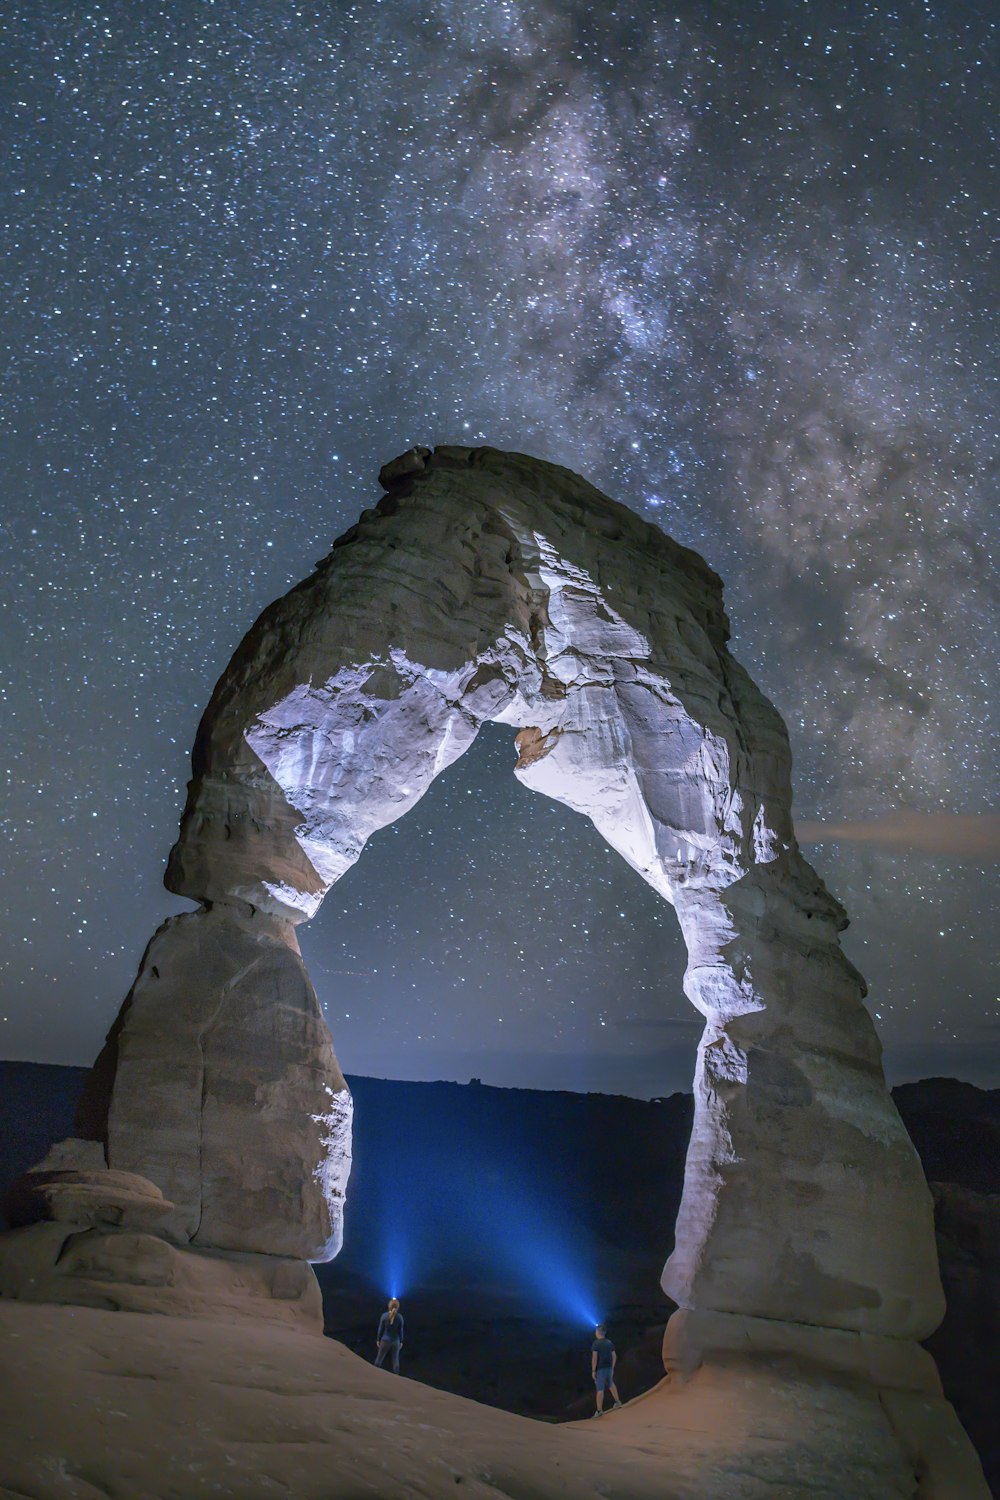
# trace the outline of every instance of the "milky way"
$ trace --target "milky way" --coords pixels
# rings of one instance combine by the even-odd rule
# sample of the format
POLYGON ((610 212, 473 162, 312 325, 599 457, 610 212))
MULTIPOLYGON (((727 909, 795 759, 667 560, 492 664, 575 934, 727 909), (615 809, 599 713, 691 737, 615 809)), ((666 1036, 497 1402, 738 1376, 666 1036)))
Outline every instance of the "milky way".
MULTIPOLYGON (((5 775, 1 1054, 88 1062, 118 1007, 150 931, 177 904, 160 889, 199 713, 234 646, 264 605, 302 576, 374 496, 380 463, 415 442, 489 442, 566 464, 703 554, 725 579, 736 654, 787 718, 796 762, 796 802, 817 868, 853 914, 848 951, 868 977, 893 1073, 952 1072, 1000 1083, 995 881, 996 731, 997 243, 998 27, 989 4, 684 5, 369 3, 321 7, 174 5, 7 6, 1 103, 3 260, 2 491, 5 775)), ((679 987, 683 960, 672 914, 580 821, 513 782, 511 735, 493 728, 404 821, 379 834, 302 939, 348 1071, 658 1093, 684 1084, 696 1029, 679 987)))

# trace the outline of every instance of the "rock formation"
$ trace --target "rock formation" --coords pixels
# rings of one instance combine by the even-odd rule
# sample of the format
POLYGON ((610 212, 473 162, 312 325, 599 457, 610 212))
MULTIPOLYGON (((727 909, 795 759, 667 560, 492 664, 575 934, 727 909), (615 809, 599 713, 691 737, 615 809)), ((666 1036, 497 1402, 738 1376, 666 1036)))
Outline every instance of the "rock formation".
POLYGON ((0 1236, 0 1299, 206 1318, 282 1324, 313 1334, 322 1330, 321 1295, 311 1268, 300 1259, 178 1247, 170 1243, 166 1225, 175 1208, 154 1182, 131 1172, 107 1169, 101 1144, 79 1139, 63 1140, 13 1185, 5 1205, 13 1230, 0 1236))
MULTIPOLYGON (((916 1155, 885 1089, 862 981, 843 956, 836 937, 846 917, 797 850, 791 825, 788 740, 779 717, 729 655, 720 581, 698 557, 564 470, 493 450, 415 450, 382 471, 388 496, 342 539, 309 579, 267 610, 242 644, 216 690, 198 734, 188 804, 167 874, 169 888, 211 907, 157 936, 122 1024, 109 1126, 110 1164, 150 1175, 175 1202, 191 1206, 182 1227, 209 1244, 256 1250, 287 1215, 257 1201, 258 1181, 293 1155, 283 1140, 270 1151, 270 1116, 281 1121, 281 1106, 259 1098, 259 1063, 283 1058, 276 967, 246 975, 246 944, 266 942, 270 966, 377 829, 403 815, 489 720, 517 726, 520 780, 586 814, 643 878, 676 907, 689 952, 685 991, 707 1020, 695 1084, 697 1114, 675 1249, 663 1285, 680 1305, 918 1339, 938 1323, 942 1308, 933 1247, 931 1202, 916 1155), (254 1178, 242 1187, 252 1208, 242 1228, 237 1208, 204 1208, 195 1227, 196 1185, 177 1176, 201 1168, 201 1201, 234 1182, 224 1111, 254 1178), (209 1016, 225 1029, 215 1050, 226 1077, 216 1087, 201 1064, 209 1016), (258 1142, 243 1144, 246 1128, 266 1119, 258 1142), (220 1019, 215 996, 236 983, 220 1019)), ((284 1097, 290 1101, 304 1074, 341 1094, 310 1034, 284 1097)), ((306 1176, 317 1170, 319 1125, 306 1176)), ((299 1116, 322 1113, 302 1099, 299 1116)))
POLYGON ((322 1261, 335 1255, 341 1244, 344 1191, 350 1166, 351 1099, 291 924, 243 903, 217 900, 201 910, 169 919, 152 939, 107 1047, 116 1075, 105 1126, 110 1165, 140 1173, 157 1182, 175 1206, 163 1228, 177 1243, 322 1261))
POLYGON ((110 1168, 151 1178, 175 1206, 164 1225, 179 1244, 318 1260, 335 1253, 350 1150, 350 1103, 293 936, 379 828, 403 815, 490 720, 516 727, 520 780, 588 816, 608 841, 676 909, 689 954, 684 990, 706 1020, 695 1077, 695 1119, 674 1248, 662 1284, 681 1309, 668 1328, 664 1361, 681 1383, 703 1366, 806 1361, 857 1383, 894 1461, 891 1494, 919 1472, 925 1496, 949 1494, 949 1460, 965 1441, 917 1344, 942 1316, 930 1196, 916 1155, 886 1090, 863 981, 838 946, 845 915, 799 852, 792 829, 788 741, 781 719, 729 654, 720 580, 701 559, 567 471, 516 454, 449 448, 411 450, 381 471, 386 496, 340 539, 310 577, 262 614, 220 680, 198 732, 187 804, 166 877, 168 888, 200 905, 156 934, 109 1044, 101 1072, 111 1083, 105 1130, 110 1168))

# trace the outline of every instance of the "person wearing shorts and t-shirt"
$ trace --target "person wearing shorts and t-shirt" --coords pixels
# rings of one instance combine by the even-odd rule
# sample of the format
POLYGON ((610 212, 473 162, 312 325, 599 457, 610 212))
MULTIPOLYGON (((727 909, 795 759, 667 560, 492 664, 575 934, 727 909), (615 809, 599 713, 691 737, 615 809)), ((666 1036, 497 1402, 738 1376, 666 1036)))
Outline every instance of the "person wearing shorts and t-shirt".
POLYGON ((592 1377, 595 1384, 596 1406, 595 1416, 600 1416, 603 1411, 605 1389, 610 1391, 615 1409, 622 1406, 614 1380, 614 1371, 617 1358, 615 1348, 611 1340, 607 1338, 604 1325, 599 1325, 595 1330, 595 1336, 592 1346, 592 1377))

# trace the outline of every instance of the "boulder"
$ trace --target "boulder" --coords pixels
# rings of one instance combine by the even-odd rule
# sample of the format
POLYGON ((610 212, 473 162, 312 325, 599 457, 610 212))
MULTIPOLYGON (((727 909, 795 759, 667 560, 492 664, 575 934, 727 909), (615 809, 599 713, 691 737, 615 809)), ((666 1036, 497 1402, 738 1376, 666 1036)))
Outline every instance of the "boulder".
POLYGON ((48 1220, 80 1227, 106 1225, 141 1230, 153 1229, 175 1208, 155 1184, 137 1174, 105 1169, 99 1172, 71 1170, 31 1171, 14 1183, 7 1205, 8 1219, 13 1227, 48 1220))
POLYGON ((322 1335, 322 1296, 311 1267, 300 1260, 179 1248, 154 1234, 122 1229, 85 1228, 60 1222, 33 1223, 0 1236, 0 1299, 202 1319, 210 1325, 242 1320, 257 1325, 280 1324, 309 1334, 322 1335))

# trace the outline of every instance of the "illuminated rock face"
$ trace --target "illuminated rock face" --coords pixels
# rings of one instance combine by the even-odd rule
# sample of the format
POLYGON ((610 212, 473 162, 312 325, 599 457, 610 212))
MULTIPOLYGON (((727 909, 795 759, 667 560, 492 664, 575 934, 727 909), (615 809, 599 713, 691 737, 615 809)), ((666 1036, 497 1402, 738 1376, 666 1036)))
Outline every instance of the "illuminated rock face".
POLYGON ((173 1205, 156 1232, 182 1245, 321 1261, 333 1258, 342 1244, 344 1195, 351 1162, 352 1103, 291 923, 237 903, 218 902, 210 908, 168 919, 151 940, 133 986, 93 1073, 80 1122, 83 1128, 106 1139, 110 1166, 151 1178, 173 1205), (114 1076, 108 1108, 106 1076, 114 1076))
MULTIPOLYGON (((489 720, 517 726, 521 781, 588 815, 606 839, 677 911, 690 954, 684 989, 706 1020, 695 1079, 696 1115, 675 1249, 664 1271, 664 1288, 683 1307, 906 1337, 927 1335, 942 1315, 929 1196, 916 1156, 883 1084, 878 1041, 862 1001, 864 986, 837 944, 844 914, 798 851, 791 826, 788 741, 781 719, 729 654, 720 582, 702 560, 568 472, 528 458, 489 450, 414 450, 382 471, 387 496, 341 539, 311 577, 263 613, 217 686, 198 735, 188 802, 166 883, 212 909, 185 919, 190 938, 160 934, 172 954, 152 981, 153 949, 122 1028, 111 1116, 111 1163, 155 1179, 204 1243, 261 1251, 278 1228, 261 1182, 285 1180, 305 1156, 309 1182, 338 1177, 315 1100, 325 1087, 342 1099, 342 1078, 317 1041, 314 1011, 277 1109, 254 1094, 263 1052, 285 1067, 266 1021, 284 982, 272 965, 242 984, 256 1010, 248 1033, 236 1007, 214 1051, 227 1082, 211 1110, 197 1108, 205 1016, 241 965, 250 928, 266 921, 292 954, 291 925, 312 916, 329 887, 354 863, 371 833, 405 813, 489 720), (148 1111, 163 1048, 179 1052, 178 1015, 189 1041, 169 1108, 148 1111), (180 983, 168 1008, 153 992, 205 952, 221 956, 211 978, 180 983), (301 1096, 295 1149, 263 1127, 293 1107, 303 1077, 315 1092, 301 1096), (243 1179, 234 1149, 241 1110, 257 1131, 243 1152, 243 1179), (225 1059, 250 1034, 246 1058, 225 1059)), ((314 1256, 324 1233, 310 1231, 302 1239, 314 1256)), ((301 1213, 323 1220, 322 1194, 301 1213)), ((274 1253, 290 1254, 287 1226, 274 1253)))

